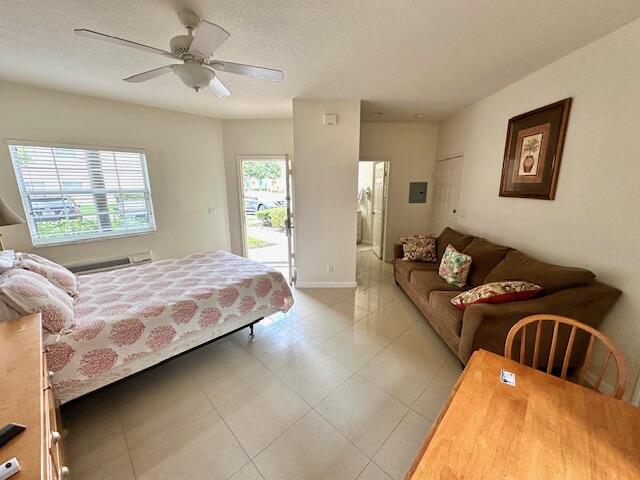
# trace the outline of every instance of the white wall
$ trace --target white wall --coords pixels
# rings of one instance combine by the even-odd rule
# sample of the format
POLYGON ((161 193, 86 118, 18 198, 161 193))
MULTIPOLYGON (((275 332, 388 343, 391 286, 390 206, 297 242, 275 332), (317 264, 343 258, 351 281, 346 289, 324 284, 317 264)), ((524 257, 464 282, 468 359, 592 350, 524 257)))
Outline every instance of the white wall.
POLYGON ((223 120, 222 125, 222 131, 224 150, 230 235, 231 241, 231 251, 242 256, 242 244, 241 215, 238 186, 238 171, 237 156, 248 156, 293 155, 293 125, 291 120, 223 120))
POLYGON ((397 242, 399 236, 417 233, 431 233, 429 229, 429 217, 432 187, 432 179, 435 162, 438 127, 434 124, 424 123, 384 123, 373 122, 361 124, 360 160, 382 160, 390 162, 389 195, 388 202, 385 258, 389 259, 393 257, 392 245, 397 242), (409 204, 409 185, 410 181, 428 181, 428 202, 424 204, 409 204))
POLYGON ((372 228, 373 214, 372 216, 373 202, 374 162, 364 161, 358 162, 358 195, 360 195, 358 203, 358 209, 362 218, 362 238, 361 240, 362 244, 372 244, 372 228), (367 190, 369 193, 367 196, 367 190))
POLYGON ((293 100, 294 157, 293 172, 296 214, 295 218, 296 260, 299 286, 355 286, 356 240, 356 228, 355 215, 357 207, 357 166, 359 155, 360 121, 360 101, 350 100, 293 100), (338 114, 338 121, 336 126, 324 126, 321 119, 325 113, 338 114), (330 265, 334 272, 326 271, 330 265))
POLYGON ((640 124, 640 19, 544 68, 449 118, 439 129, 438 157, 464 151, 465 167, 458 227, 462 230, 513 246, 548 261, 585 267, 594 271, 600 280, 612 284, 625 292, 606 320, 602 328, 623 350, 632 374, 630 391, 640 368, 640 284, 638 245, 640 241, 640 162, 638 158, 638 128, 640 124), (510 117, 567 97, 573 97, 573 101, 555 201, 503 198, 498 196, 507 124, 510 117))
MULTIPOLYGON (((6 141, 12 139, 87 145, 144 148, 146 152, 157 228, 157 233, 140 236, 37 249, 37 253, 62 262, 99 258, 151 250, 156 259, 185 254, 190 252, 229 248, 229 238, 225 178, 220 121, 214 119, 152 108, 0 82, 0 194, 15 211, 24 215, 6 141), (209 215, 208 208, 216 208, 216 214, 209 215)), ((27 225, 1 228, 7 248, 31 251, 32 247, 27 225)))

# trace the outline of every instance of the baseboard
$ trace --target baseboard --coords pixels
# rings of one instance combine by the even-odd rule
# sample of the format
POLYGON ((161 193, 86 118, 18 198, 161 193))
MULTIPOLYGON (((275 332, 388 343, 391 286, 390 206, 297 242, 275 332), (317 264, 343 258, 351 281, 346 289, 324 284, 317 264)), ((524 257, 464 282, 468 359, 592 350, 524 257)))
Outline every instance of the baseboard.
POLYGON ((351 282, 301 282, 299 281, 295 283, 297 288, 354 288, 358 285, 355 281, 351 282))

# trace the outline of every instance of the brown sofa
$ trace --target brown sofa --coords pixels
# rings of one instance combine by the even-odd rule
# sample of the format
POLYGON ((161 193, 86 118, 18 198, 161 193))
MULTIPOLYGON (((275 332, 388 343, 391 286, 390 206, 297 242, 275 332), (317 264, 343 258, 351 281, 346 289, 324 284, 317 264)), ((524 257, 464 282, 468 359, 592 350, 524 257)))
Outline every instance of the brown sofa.
MULTIPOLYGON (((482 238, 461 233, 447 227, 437 239, 437 263, 410 262, 403 261, 402 245, 394 245, 394 275, 397 283, 415 304, 463 364, 466 364, 474 350, 481 348, 504 355, 504 345, 508 330, 520 319, 530 314, 547 313, 568 316, 597 328, 605 315, 621 295, 622 291, 595 280, 594 273, 584 269, 558 266, 538 261, 513 248, 494 244, 482 238), (463 291, 486 283, 504 280, 525 280, 544 287, 542 296, 528 300, 498 304, 478 304, 469 306, 465 311, 459 310, 450 303, 451 298, 463 291), (460 288, 446 283, 438 274, 439 263, 448 243, 473 258, 467 286, 460 288)), ((588 338, 582 333, 576 336, 571 366, 579 365, 584 355, 588 338)), ((546 365, 549 354, 552 327, 550 322, 542 328, 541 345, 547 346, 540 353, 540 363, 546 365)), ((557 351, 563 352, 569 337, 569 330, 560 330, 557 351)), ((534 331, 527 335, 527 358, 533 355, 534 331)), ((564 355, 556 355, 554 365, 559 368, 564 355)), ((515 352, 519 352, 519 338, 515 338, 515 352)))

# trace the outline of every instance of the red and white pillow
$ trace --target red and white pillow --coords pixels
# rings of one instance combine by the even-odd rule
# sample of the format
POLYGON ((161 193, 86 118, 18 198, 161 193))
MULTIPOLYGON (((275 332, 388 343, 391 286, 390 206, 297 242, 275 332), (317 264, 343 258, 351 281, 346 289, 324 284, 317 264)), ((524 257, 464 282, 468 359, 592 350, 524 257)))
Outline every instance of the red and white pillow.
POLYGON ((535 284, 523 281, 501 281, 484 284, 467 291, 463 292, 451 299, 451 303, 459 309, 464 310, 470 305, 480 303, 503 303, 533 298, 541 293, 543 288, 535 284))
POLYGON ((65 267, 38 255, 30 253, 18 253, 16 266, 36 273, 42 276, 54 285, 58 287, 73 297, 77 296, 79 292, 79 286, 77 276, 65 267))
POLYGON ((52 284, 44 277, 31 271, 22 269, 12 269, 0 275, 0 300, 21 315, 26 315, 36 313, 42 313, 43 328, 53 333, 59 333, 72 327, 74 319, 73 306, 73 298, 64 291, 52 284))

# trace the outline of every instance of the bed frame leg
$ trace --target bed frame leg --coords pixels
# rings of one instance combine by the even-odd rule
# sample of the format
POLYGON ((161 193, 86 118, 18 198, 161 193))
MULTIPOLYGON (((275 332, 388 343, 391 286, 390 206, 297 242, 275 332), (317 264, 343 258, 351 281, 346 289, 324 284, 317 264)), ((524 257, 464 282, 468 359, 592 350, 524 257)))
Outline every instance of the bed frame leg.
POLYGON ((250 333, 249 337, 253 339, 254 337, 254 326, 252 323, 249 327, 250 329, 250 333))

